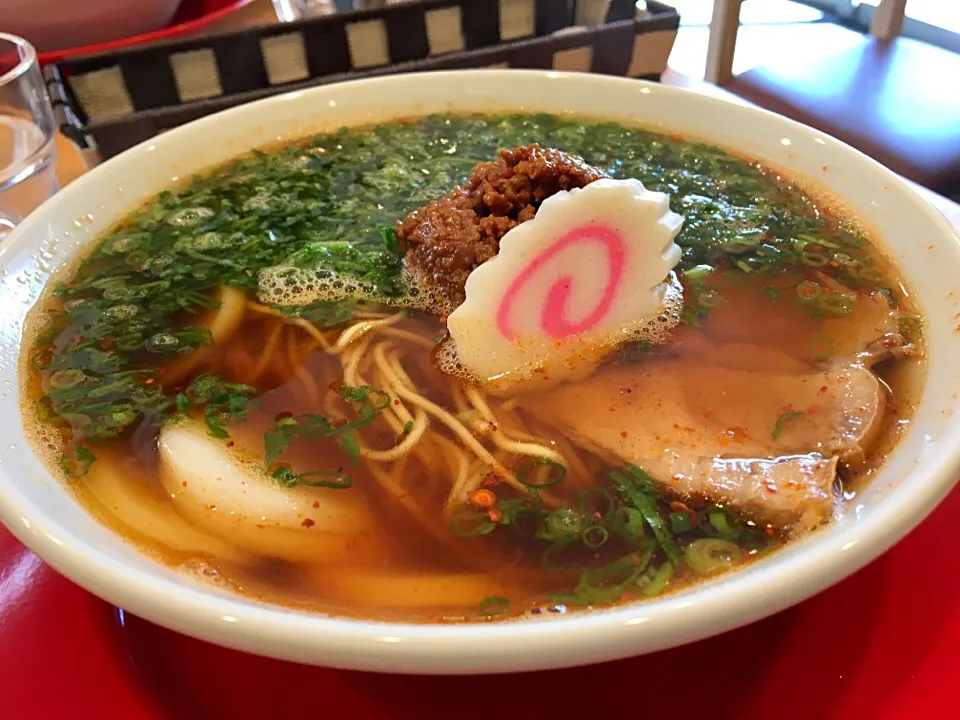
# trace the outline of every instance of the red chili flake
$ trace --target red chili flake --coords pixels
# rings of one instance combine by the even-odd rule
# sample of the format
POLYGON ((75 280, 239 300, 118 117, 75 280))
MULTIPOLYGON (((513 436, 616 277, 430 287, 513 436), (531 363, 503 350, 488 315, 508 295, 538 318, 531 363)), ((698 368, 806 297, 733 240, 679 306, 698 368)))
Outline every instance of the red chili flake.
POLYGON ((818 412, 818 407, 816 406, 811 406, 804 412, 808 415, 816 415, 818 412))
POLYGON ((503 513, 501 509, 497 507, 493 507, 495 508, 491 508, 487 514, 489 520, 494 523, 499 523, 503 517, 503 513))
POLYGON ((315 509, 319 508, 319 501, 314 501, 312 505, 313 508, 315 509))
POLYGON ((301 526, 308 529, 312 527, 316 524, 315 521, 309 518, 307 518, 302 521, 301 526))
POLYGON ((828 390, 828 386, 824 385, 819 388, 819 391, 822 395, 822 393, 826 393, 828 390))
POLYGON ((339 392, 340 387, 344 386, 346 384, 341 380, 335 380, 329 383, 329 389, 335 392, 339 392))
POLYGON ((732 439, 736 442, 741 444, 744 443, 749 433, 743 428, 739 426, 734 426, 729 432, 732 439))
POLYGON ((621 431, 620 435, 622 439, 623 438, 626 438, 628 434, 627 431, 621 431))
POLYGON ((400 400, 399 399, 395 399, 394 401, 394 405, 397 406, 401 405, 400 404, 400 400))
POLYGON ((233 447, 235 443, 234 442, 233 440, 229 440, 226 442, 226 446, 229 447, 233 447))
POLYGON ((490 489, 481 488, 480 489, 472 490, 467 493, 468 500, 473 504, 482 508, 491 508, 496 504, 497 500, 496 496, 490 489))
POLYGON ((293 417, 293 413, 289 411, 283 411, 285 412, 278 413, 275 417, 275 422, 276 422, 293 417))
POLYGON ((706 419, 710 419, 713 415, 712 411, 704 411, 703 416, 706 419))
POLYGON ((101 348, 104 350, 108 350, 113 345, 113 341, 109 339, 105 339, 101 344, 101 348))
POLYGON ((442 324, 446 324, 448 319, 446 315, 443 315, 439 317, 439 323, 442 324))
POLYGON ((186 488, 188 485, 187 481, 183 481, 181 484, 182 487, 186 488))
POLYGON ((621 387, 620 389, 620 393, 623 394, 629 394, 632 392, 631 388, 627 387, 621 387))
POLYGON ((265 525, 261 524, 257 524, 256 527, 258 529, 264 529, 265 527, 265 525))
POLYGON ((768 492, 772 494, 777 494, 777 488, 773 481, 766 477, 763 482, 768 492))

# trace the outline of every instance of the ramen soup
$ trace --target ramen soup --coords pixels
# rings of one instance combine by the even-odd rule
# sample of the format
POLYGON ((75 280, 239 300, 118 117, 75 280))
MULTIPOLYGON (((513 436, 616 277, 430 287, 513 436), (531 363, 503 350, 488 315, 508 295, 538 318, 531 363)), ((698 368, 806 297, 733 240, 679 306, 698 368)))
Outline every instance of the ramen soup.
POLYGON ((27 424, 39 451, 98 519, 166 564, 218 588, 284 606, 355 617, 437 622, 555 615, 658 597, 748 565, 849 510, 906 425, 919 387, 922 323, 895 268, 851 218, 772 169, 705 144, 622 125, 552 116, 428 116, 371 128, 343 130, 245 156, 152 200, 113 229, 53 286, 33 311, 25 355, 27 424))

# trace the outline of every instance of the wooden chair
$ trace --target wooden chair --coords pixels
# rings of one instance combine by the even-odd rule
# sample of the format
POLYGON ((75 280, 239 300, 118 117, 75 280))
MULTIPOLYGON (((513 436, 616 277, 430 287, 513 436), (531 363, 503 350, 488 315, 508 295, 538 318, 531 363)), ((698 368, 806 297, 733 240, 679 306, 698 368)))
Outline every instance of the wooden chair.
POLYGON ((705 78, 757 104, 840 138, 903 175, 939 193, 955 197, 960 196, 960 80, 960 55, 900 36, 904 20, 906 0, 881 0, 868 33, 853 45, 838 49, 806 47, 801 56, 773 58, 770 63, 735 76, 732 71, 742 0, 715 0, 705 78))

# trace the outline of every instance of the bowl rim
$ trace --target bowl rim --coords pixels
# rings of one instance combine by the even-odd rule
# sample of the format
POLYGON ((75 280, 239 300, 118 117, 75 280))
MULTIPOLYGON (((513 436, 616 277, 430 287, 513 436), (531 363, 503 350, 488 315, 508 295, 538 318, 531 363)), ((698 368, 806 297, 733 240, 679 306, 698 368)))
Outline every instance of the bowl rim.
MULTIPOLYGON (((859 522, 777 552, 789 561, 752 569, 652 602, 627 604, 555 618, 452 624, 426 624, 356 619, 291 611, 279 606, 260 606, 244 598, 191 587, 135 569, 54 522, 0 470, 0 518, 13 534, 61 574, 102 598, 158 625, 218 644, 263 655, 349 669, 438 674, 506 672, 564 667, 616 659, 670 647, 723 632, 774 614, 825 589, 875 559, 919 524, 954 487, 960 463, 960 421, 953 421, 942 434, 945 449, 936 460, 914 467, 908 493, 896 488, 899 504, 886 497, 859 522), (638 625, 646 635, 638 652, 638 625)), ((624 78, 592 75, 587 81, 608 92, 657 92, 668 96, 695 95, 706 113, 720 105, 736 107, 733 111, 817 136, 846 157, 859 156, 884 182, 906 191, 914 212, 921 213, 959 246, 958 231, 899 176, 843 143, 772 112, 686 89, 624 78)), ((263 99, 202 118, 136 146, 172 144, 202 127, 227 124, 244 113, 267 113, 272 105, 303 95, 321 95, 349 83, 339 83, 263 99)), ((132 156, 136 147, 93 169, 42 205, 13 235, 29 247, 41 233, 40 225, 61 199, 82 193, 132 156)), ((503 80, 522 74, 532 80, 550 78, 582 83, 587 74, 546 71, 487 69, 442 71, 448 82, 466 81, 481 74, 503 80)), ((375 93, 381 85, 423 81, 423 74, 411 73, 348 82, 375 93)))

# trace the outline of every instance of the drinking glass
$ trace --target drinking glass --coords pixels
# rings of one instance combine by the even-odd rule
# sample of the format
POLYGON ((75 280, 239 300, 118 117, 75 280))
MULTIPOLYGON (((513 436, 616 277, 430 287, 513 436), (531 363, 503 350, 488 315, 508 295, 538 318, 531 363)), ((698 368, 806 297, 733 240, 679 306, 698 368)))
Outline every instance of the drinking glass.
POLYGON ((55 148, 56 129, 52 110, 34 48, 24 39, 0 32, 0 240, 33 210, 58 189, 56 173, 55 148))

